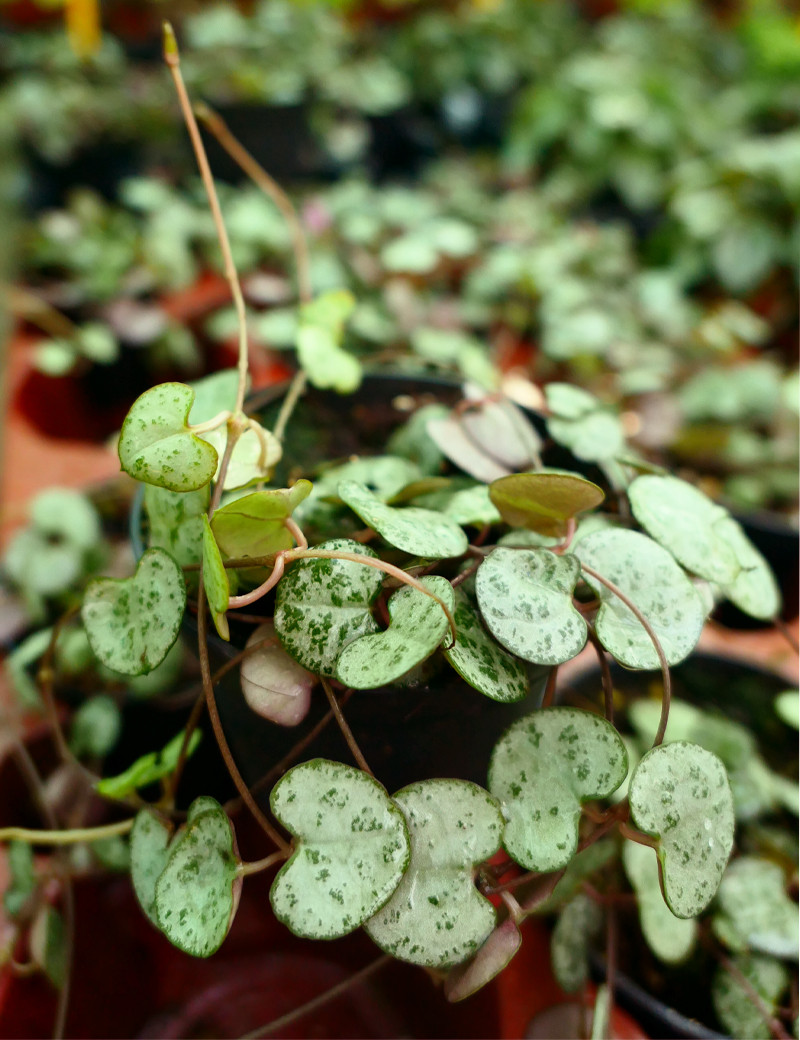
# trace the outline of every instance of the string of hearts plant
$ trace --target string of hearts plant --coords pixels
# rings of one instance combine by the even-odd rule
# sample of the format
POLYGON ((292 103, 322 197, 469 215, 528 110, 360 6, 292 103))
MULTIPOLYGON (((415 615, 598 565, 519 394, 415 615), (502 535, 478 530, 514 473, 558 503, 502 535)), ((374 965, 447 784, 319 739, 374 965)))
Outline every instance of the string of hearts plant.
MULTIPOLYGON (((616 875, 606 896, 586 882, 610 864, 622 862, 638 899, 644 932, 669 960, 681 960, 696 940, 695 920, 727 883, 722 930, 734 952, 722 979, 745 977, 758 1025, 785 1036, 773 1010, 786 984, 781 958, 797 954, 783 903, 776 912, 785 945, 761 947, 756 967, 742 932, 741 872, 749 869, 774 910, 784 891, 762 859, 725 872, 734 842, 736 807, 724 754, 707 749, 697 717, 670 737, 670 668, 692 653, 717 594, 759 617, 773 617, 780 607, 773 577, 734 519, 695 488, 628 455, 617 419, 589 395, 561 383, 548 387, 546 414, 550 436, 606 472, 609 494, 581 474, 540 465, 541 437, 519 409, 498 398, 475 397, 453 410, 434 404, 414 413, 383 455, 328 465, 314 483, 302 477, 285 487, 269 485, 278 462, 292 459, 285 432, 306 382, 347 390, 361 379, 356 362, 340 348, 351 299, 339 292, 312 299, 305 279, 297 350, 303 366, 271 431, 245 412, 248 351, 244 304, 199 131, 181 78, 177 45, 167 26, 164 45, 214 215, 241 331, 238 369, 196 384, 165 383, 144 393, 131 407, 118 440, 121 468, 143 484, 150 539, 132 578, 96 578, 86 589, 79 617, 98 662, 129 677, 151 673, 166 659, 195 603, 203 694, 176 740, 95 785, 101 795, 136 810, 128 819, 101 828, 45 831, 5 830, 24 875, 25 846, 78 843, 129 833, 131 879, 144 914, 172 943, 193 956, 209 957, 221 946, 232 924, 245 876, 279 866, 269 894, 274 913, 295 935, 330 940, 363 928, 384 953, 437 972, 451 1001, 468 997, 503 969, 519 949, 525 917, 560 905, 552 955, 558 978, 570 989, 584 984, 589 938, 607 919, 610 985, 600 993, 595 1035, 602 1036, 612 997, 616 875), (346 702, 394 684, 420 682, 423 666, 426 683, 451 668, 464 680, 464 694, 502 703, 534 701, 532 676, 547 674, 543 700, 504 732, 487 763, 487 787, 453 777, 424 780, 390 793, 373 773, 345 718, 346 702), (248 704, 281 727, 300 723, 317 688, 346 739, 356 765, 287 753, 265 810, 240 776, 219 719, 208 647, 208 617, 222 640, 230 639, 229 618, 246 609, 264 616, 236 662, 248 704), (268 847, 257 863, 240 860, 231 813, 202 793, 181 817, 174 800, 204 707, 241 798, 262 826, 268 847), (663 689, 658 718, 636 716, 648 747, 640 758, 616 728, 607 655, 628 669, 661 670, 663 689), (555 704, 558 670, 591 641, 603 666, 604 713, 555 704), (159 781, 162 797, 148 804, 142 796, 159 781)), ((43 670, 43 694, 52 707, 52 676, 43 670)), ((55 627, 54 644, 74 616, 55 627)))

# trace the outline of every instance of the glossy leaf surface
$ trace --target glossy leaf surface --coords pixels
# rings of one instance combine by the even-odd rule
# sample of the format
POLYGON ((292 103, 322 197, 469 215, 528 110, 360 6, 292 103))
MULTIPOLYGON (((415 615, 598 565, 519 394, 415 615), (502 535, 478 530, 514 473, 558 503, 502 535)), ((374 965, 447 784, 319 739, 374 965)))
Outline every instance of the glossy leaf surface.
POLYGON ((506 523, 514 527, 528 528, 542 535, 558 537, 566 534, 568 520, 580 513, 597 506, 604 500, 604 494, 598 486, 578 475, 554 471, 542 471, 534 473, 518 473, 495 480, 490 487, 490 496, 506 523))
POLYGON ((546 549, 524 550, 497 548, 486 557, 477 571, 476 586, 478 605, 487 627, 501 645, 522 659, 536 663, 553 665, 569 660, 580 652, 587 639, 587 623, 572 604, 572 594, 580 573, 580 566, 577 558, 569 554, 558 556, 546 549))
POLYGON ((393 797, 406 817, 411 838, 411 861, 397 890, 382 910, 365 924, 365 930, 382 949, 400 959, 428 967, 446 967, 460 962, 475 953, 495 926, 495 912, 490 902, 476 890, 473 880, 474 866, 498 851, 504 822, 499 807, 490 795, 476 785, 461 780, 428 780, 402 789, 393 797))
POLYGON ((503 844, 511 857, 526 869, 540 871, 558 870, 569 863, 577 848, 581 803, 591 799, 608 797, 626 778, 628 765, 626 749, 617 731, 603 717, 575 708, 558 707, 541 710, 515 722, 495 746, 489 768, 489 789, 502 804, 507 822, 503 844))
POLYGON ((331 939, 355 930, 387 901, 398 884, 409 862, 409 836, 404 816, 379 783, 362 771, 333 761, 317 759, 291 768, 273 789, 269 801, 276 818, 294 835, 295 852, 277 874, 269 895, 275 915, 295 934, 309 938, 331 939))
POLYGON ((290 489, 268 489, 248 494, 218 509, 211 520, 211 527, 220 548, 227 557, 233 559, 249 556, 253 557, 268 556, 291 547, 294 540, 284 525, 284 520, 291 516, 295 508, 308 497, 312 489, 310 481, 300 479, 290 489))
POLYGON ((139 675, 153 670, 165 657, 178 636, 186 602, 186 591, 182 572, 171 556, 162 549, 154 548, 146 551, 140 559, 134 577, 123 579, 102 578, 91 581, 85 592, 81 615, 93 652, 103 664, 125 675, 139 675))

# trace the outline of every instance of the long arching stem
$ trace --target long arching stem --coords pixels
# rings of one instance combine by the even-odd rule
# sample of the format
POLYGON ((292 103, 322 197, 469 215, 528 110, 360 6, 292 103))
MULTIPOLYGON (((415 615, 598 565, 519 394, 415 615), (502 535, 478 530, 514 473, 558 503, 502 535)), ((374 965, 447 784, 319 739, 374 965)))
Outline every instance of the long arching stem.
POLYGON ((671 680, 669 666, 662 646, 654 630, 648 620, 639 609, 619 587, 589 566, 581 560, 581 567, 584 572, 602 584, 621 600, 635 616, 647 633, 653 644, 661 666, 663 683, 662 706, 658 729, 652 747, 662 744, 668 721, 671 697, 671 680))

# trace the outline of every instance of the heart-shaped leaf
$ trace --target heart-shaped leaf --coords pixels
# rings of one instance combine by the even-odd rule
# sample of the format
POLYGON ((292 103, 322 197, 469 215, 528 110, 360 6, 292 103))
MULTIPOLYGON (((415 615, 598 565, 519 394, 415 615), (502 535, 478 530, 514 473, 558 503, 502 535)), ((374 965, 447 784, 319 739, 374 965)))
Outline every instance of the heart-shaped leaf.
POLYGON ((631 778, 629 795, 632 819, 640 829, 658 839, 657 848, 665 900, 675 916, 683 918, 695 917, 706 907, 716 893, 732 848, 734 831, 733 799, 725 768, 718 757, 695 744, 677 742, 655 747, 642 758, 631 778))
POLYGON ((125 579, 99 578, 89 583, 85 592, 81 615, 94 655, 106 666, 125 675, 139 675, 153 670, 165 657, 178 636, 186 603, 186 589, 181 569, 168 553, 159 548, 152 548, 143 553, 133 577, 125 579))
POLYGON ((137 398, 125 418, 120 435, 118 449, 122 469, 135 479, 179 492, 196 490, 211 482, 217 467, 218 457, 215 448, 188 430, 188 417, 195 395, 191 387, 181 383, 164 383, 150 389, 137 398))
POLYGON ((450 415, 445 417, 436 417, 428 420, 426 428, 431 440, 448 459, 466 473, 480 481, 488 483, 509 474, 511 469, 497 460, 484 448, 473 441, 458 416, 450 415))
POLYGON ((227 934, 235 912, 241 882, 231 823, 221 806, 214 802, 213 807, 205 803, 201 812, 190 813, 187 825, 178 832, 169 848, 166 864, 156 883, 154 905, 159 927, 173 944, 191 956, 208 957, 219 948, 227 934))
POLYGON ((151 485, 145 485, 144 506, 149 522, 148 543, 149 547, 160 547, 167 551, 181 567, 199 564, 202 558, 203 516, 208 510, 210 499, 210 484, 194 492, 174 492, 151 485))
POLYGON ((560 987, 567 993, 576 992, 585 985, 589 974, 589 943, 599 933, 604 917, 599 906, 584 893, 578 893, 561 911, 552 935, 551 944, 551 962, 554 975, 560 987))
POLYGON ((503 646, 522 659, 536 663, 554 665, 569 660, 578 654, 585 644, 587 636, 586 622, 572 604, 572 594, 580 573, 580 563, 571 553, 558 556, 546 549, 520 550, 497 548, 481 563, 476 576, 476 589, 479 608, 488 629, 503 646))
POLYGON ((510 856, 525 869, 543 872, 560 869, 568 864, 577 849, 581 804, 589 800, 608 797, 626 778, 628 766, 627 753, 618 732, 603 718, 580 709, 557 707, 542 710, 517 721, 494 747, 489 769, 489 790, 501 801, 507 822, 503 844, 510 856))
POLYGON ((352 355, 341 349, 345 323, 355 307, 356 301, 351 292, 339 289, 326 292, 313 301, 301 307, 296 342, 299 361, 313 385, 323 389, 332 388, 341 393, 349 393, 355 390, 361 382, 362 372, 360 362, 352 355))
POLYGON ((722 591, 727 598, 748 615, 763 620, 775 619, 781 608, 781 595, 775 578, 766 560, 750 541, 741 526, 732 517, 728 517, 718 526, 719 533, 735 556, 741 570, 734 580, 721 586, 722 591))
POLYGON ((738 577, 740 566, 724 530, 729 514, 692 485, 672 476, 644 475, 634 480, 628 490, 632 509, 637 520, 656 541, 670 551, 681 564, 692 573, 721 585, 729 585, 738 577))
POLYGON ((459 419, 467 435, 473 442, 491 455, 502 465, 515 472, 537 465, 542 445, 541 438, 522 410, 508 399, 494 400, 483 400, 475 407, 470 407, 460 414, 459 419))
POLYGON ((292 537, 284 525, 284 520, 291 516, 296 507, 311 493, 312 485, 308 480, 300 479, 290 489, 268 489, 249 494, 226 505, 216 511, 211 521, 211 527, 218 545, 228 558, 255 557, 268 556, 291 547, 293 543, 292 537))
POLYGON ((228 641, 230 637, 227 613, 230 594, 230 585, 228 575, 207 516, 203 516, 203 543, 202 574, 204 587, 214 625, 218 634, 223 640, 228 641))
MULTIPOLYGON (((575 548, 577 557, 616 585, 639 609, 653 628, 670 665, 677 664, 690 654, 698 642, 705 620, 704 605, 694 586, 670 553, 649 538, 637 532, 619 528, 598 531, 583 538, 575 548)), ((584 580, 596 591, 601 603, 596 622, 597 637, 614 658, 626 667, 641 669, 658 669, 659 661, 653 642, 637 618, 618 596, 589 574, 584 573, 584 580)))
POLYGON ((146 808, 139 811, 134 822, 130 838, 130 861, 131 879, 136 896, 143 911, 149 919, 156 927, 160 927, 155 908, 155 894, 156 884, 166 865, 168 854, 168 848, 172 833, 171 826, 152 809, 146 808))
POLYGON ((323 525, 333 520, 343 508, 329 499, 338 500, 338 485, 344 480, 353 480, 366 485, 383 501, 387 501, 409 484, 419 479, 422 474, 418 466, 407 459, 390 455, 385 455, 352 460, 342 465, 325 470, 315 479, 312 491, 307 500, 299 504, 294 517, 301 526, 305 524, 323 525))
POLYGON ((444 993, 449 1002, 454 1003, 463 1000, 472 995, 498 975, 510 962, 521 947, 522 939, 519 927, 512 918, 508 918, 495 929, 475 954, 466 962, 450 970, 444 984, 444 993))
POLYGON ((407 825, 401 812, 378 782, 357 769, 332 761, 317 759, 292 768, 273 788, 269 802, 276 817, 295 837, 295 852, 277 874, 269 895, 275 915, 295 934, 310 938, 327 939, 339 937, 356 929, 387 901, 397 886, 409 862, 410 848, 407 825))
MULTIPOLYGON (((232 450, 225 476, 224 487, 226 491, 243 488, 260 481, 266 481, 270 478, 275 467, 282 457, 282 445, 272 433, 251 419, 251 424, 238 438, 232 450)), ((223 426, 202 434, 202 438, 213 446, 221 461, 227 439, 227 428, 223 426)), ((214 475, 214 480, 219 476, 219 466, 214 475)))
POLYGON ((763 1014, 775 1015, 781 998, 790 983, 789 972, 781 963, 773 958, 761 955, 744 955, 733 959, 732 964, 758 995, 761 1007, 756 1006, 750 993, 743 987, 739 977, 730 973, 723 968, 718 969, 712 983, 711 991, 715 1012, 731 1037, 746 1037, 750 1040, 768 1040, 773 1034, 763 1014))
POLYGON ((577 475, 559 471, 542 471, 534 473, 518 473, 495 480, 490 487, 490 497, 505 522, 512 526, 532 529, 542 535, 555 536, 565 536, 567 529, 567 522, 578 514, 599 505, 604 500, 604 494, 598 486, 577 475))
POLYGON ((259 715, 283 726, 295 726, 305 718, 310 706, 311 691, 316 682, 316 677, 300 666, 276 641, 274 623, 269 620, 254 630, 246 644, 247 649, 259 643, 272 640, 271 645, 266 645, 244 658, 240 670, 242 691, 248 706, 259 715))
MULTIPOLYGON (((317 675, 334 676, 337 658, 351 640, 379 631, 371 612, 371 605, 381 589, 383 576, 380 571, 367 565, 346 560, 328 559, 306 559, 294 563, 278 584, 274 619, 276 631, 286 651, 307 670, 317 675)), ((371 549, 348 539, 334 539, 320 544, 317 548, 334 551, 345 551, 371 557, 377 556, 371 549)))
MULTIPOLYGON (((386 630, 351 641, 340 654, 336 666, 336 677, 346 686, 356 689, 373 689, 392 683, 431 655, 437 648, 448 630, 448 618, 438 601, 414 588, 405 586, 392 595, 388 602, 390 625, 386 630)), ((451 614, 455 606, 454 591, 449 581, 440 575, 421 578, 421 583, 444 602, 451 614)))
MULTIPOLYGON (((181 731, 160 752, 151 752, 137 759, 127 770, 115 777, 108 777, 96 783, 95 788, 102 797, 121 799, 136 791, 167 776, 175 769, 183 742, 184 735, 181 731)), ((187 750, 187 758, 193 754, 201 739, 201 732, 196 730, 190 738, 187 750)))
POLYGON ((666 963, 675 964, 685 961, 695 946, 697 935, 697 922, 693 919, 676 918, 665 902, 661 890, 657 857, 654 850, 637 842, 627 841, 623 848, 623 865, 636 894, 636 900, 642 932, 648 945, 657 958, 666 963))
POLYGON ((495 923, 495 912, 490 902, 477 891, 474 884, 474 867, 497 852, 503 831, 503 819, 499 807, 486 791, 467 781, 438 779, 410 785, 394 795, 394 800, 405 814, 411 838, 411 861, 403 878, 389 902, 365 924, 365 930, 381 948, 399 959, 428 967, 446 967, 460 962, 475 953, 491 932, 495 923))
POLYGON ((755 951, 786 959, 798 959, 798 905, 787 896, 785 879, 781 866, 771 861, 753 856, 741 856, 730 864, 723 877, 717 896, 718 911, 713 922, 715 933, 731 949, 737 952, 755 951))
POLYGON ((387 543, 412 555, 430 559, 441 559, 460 556, 466 552, 469 540, 457 524, 440 514, 416 507, 396 508, 386 505, 363 484, 348 480, 339 483, 339 497, 369 526, 378 533, 387 543))
POLYGON ((457 589, 454 615, 457 637, 455 645, 443 652, 447 660, 466 682, 485 695, 496 701, 509 702, 520 700, 530 691, 527 673, 521 662, 506 652, 486 631, 477 612, 462 589, 457 589))

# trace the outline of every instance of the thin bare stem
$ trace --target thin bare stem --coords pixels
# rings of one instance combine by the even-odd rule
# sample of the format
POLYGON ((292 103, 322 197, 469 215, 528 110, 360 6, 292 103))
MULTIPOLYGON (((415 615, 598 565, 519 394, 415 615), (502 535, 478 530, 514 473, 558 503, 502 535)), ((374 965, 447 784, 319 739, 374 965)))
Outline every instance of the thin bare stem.
POLYGON ((20 841, 36 845, 62 846, 95 841, 115 836, 127 834, 133 827, 134 818, 110 824, 87 828, 41 830, 18 827, 9 827, 0 829, 0 841, 20 841))
POLYGON ((239 381, 234 412, 241 414, 247 385, 248 365, 248 339, 244 299, 241 289, 207 156, 180 68, 180 56, 176 38, 171 25, 166 21, 163 26, 164 59, 171 73, 185 123, 191 139, 197 162, 209 202, 223 258, 225 274, 230 286, 236 312, 239 331, 239 354, 238 365, 239 381))
POLYGON ((287 517, 284 521, 284 525, 289 531, 299 548, 306 549, 308 548, 308 542, 303 532, 292 517, 287 517))
POLYGON ((176 765, 169 778, 165 792, 164 801, 168 804, 173 804, 176 792, 187 760, 191 737, 199 723, 205 703, 205 695, 202 689, 195 701, 185 727, 182 741, 176 765))
POLYGON ((338 701, 328 679, 324 676, 320 676, 321 682, 335 718, 344 738, 360 769, 374 777, 373 773, 360 749, 344 716, 338 701))
POLYGON ((661 667, 663 683, 662 703, 661 714, 658 729, 652 746, 656 747, 662 743, 668 722, 671 697, 671 680, 669 668, 663 648, 655 632, 647 619, 639 609, 621 589, 608 579, 581 560, 582 570, 587 574, 602 584, 621 600, 635 616, 647 633, 653 644, 661 667))
POLYGON ((300 369, 294 376, 283 401, 273 429, 273 434, 280 443, 283 439, 284 433, 296 405, 306 386, 308 379, 305 369, 300 369))
POLYGON ((207 641, 206 600, 201 580, 198 598, 198 650, 203 687, 214 734, 225 764, 244 802, 262 828, 279 849, 286 853, 290 853, 291 847, 264 815, 250 792, 241 775, 230 751, 222 726, 216 703, 211 675, 207 641))
POLYGON ((5 288, 5 298, 12 313, 35 325, 53 338, 62 339, 70 339, 76 336, 80 331, 79 327, 47 301, 29 290, 20 286, 10 285, 5 288))
POLYGON ((287 856, 281 849, 260 860, 249 862, 241 862, 238 866, 237 872, 239 876, 244 877, 252 875, 266 870, 278 863, 286 860, 287 856))
POLYGON ((216 430, 220 426, 227 422, 232 413, 228 410, 223 410, 211 419, 188 427, 191 432, 196 435, 216 430))
POLYGON ((242 1036, 239 1040, 257 1040, 262 1037, 284 1032, 289 1026, 333 1000, 342 995, 350 989, 364 981, 373 974, 391 962, 392 958, 387 953, 371 963, 342 982, 330 988, 300 1007, 242 1036))
POLYGON ((303 304, 312 300, 311 272, 308 247, 305 233, 295 208, 288 195, 236 138, 222 118, 206 104, 201 102, 195 105, 196 114, 221 146, 251 179, 272 201, 279 210, 289 228, 292 238, 298 286, 298 294, 303 304))
POLYGON ((774 622, 775 626, 778 631, 783 637, 795 654, 800 654, 800 648, 797 641, 788 625, 779 617, 775 617, 774 622))
POLYGON ((601 672, 604 694, 604 708, 606 720, 613 725, 614 719, 614 713, 613 682, 607 657, 605 652, 593 628, 588 626, 589 638, 597 654, 601 672))
POLYGON ((623 821, 619 821, 618 825, 620 834, 622 837, 640 844, 656 849, 658 848, 658 841, 651 836, 636 830, 623 821))
POLYGON ((559 666, 555 665, 550 669, 541 706, 542 709, 552 706, 555 696, 559 666))

